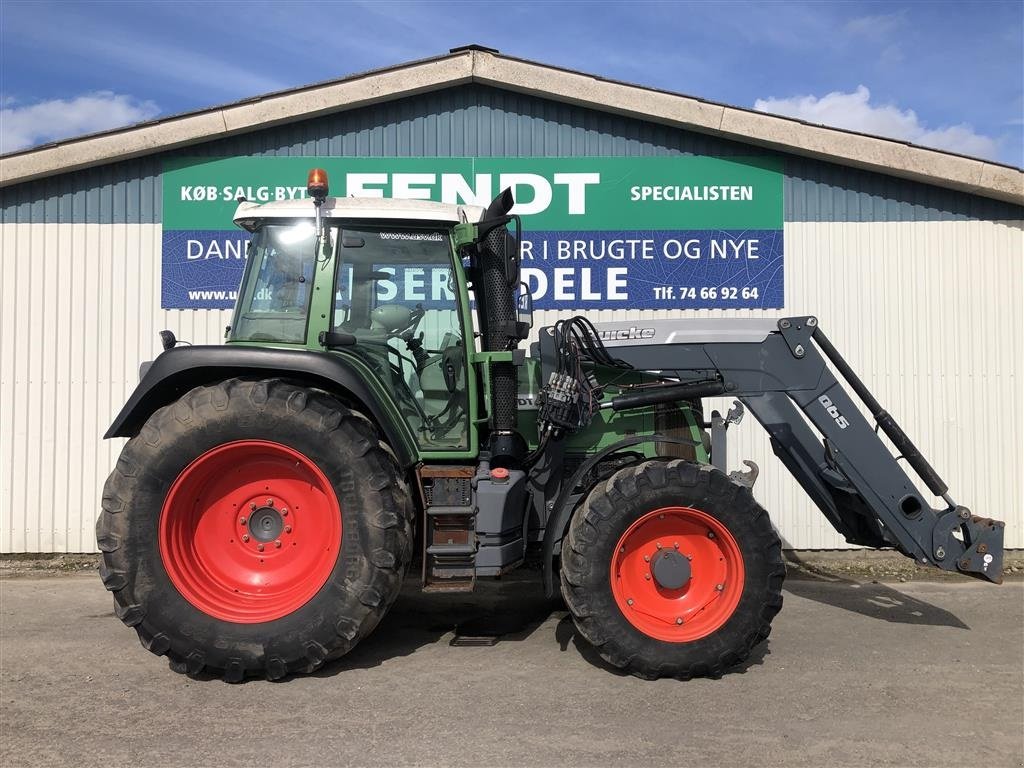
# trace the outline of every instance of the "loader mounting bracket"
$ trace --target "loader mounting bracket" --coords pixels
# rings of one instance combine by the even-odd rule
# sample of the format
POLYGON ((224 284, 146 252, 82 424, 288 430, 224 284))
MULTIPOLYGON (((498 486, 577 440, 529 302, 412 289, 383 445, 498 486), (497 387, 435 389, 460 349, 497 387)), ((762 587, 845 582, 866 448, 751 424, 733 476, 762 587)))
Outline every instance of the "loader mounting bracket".
POLYGON ((810 346, 810 341, 817 324, 817 319, 811 315, 803 317, 783 318, 778 321, 778 327, 793 356, 799 359, 805 357, 810 346))

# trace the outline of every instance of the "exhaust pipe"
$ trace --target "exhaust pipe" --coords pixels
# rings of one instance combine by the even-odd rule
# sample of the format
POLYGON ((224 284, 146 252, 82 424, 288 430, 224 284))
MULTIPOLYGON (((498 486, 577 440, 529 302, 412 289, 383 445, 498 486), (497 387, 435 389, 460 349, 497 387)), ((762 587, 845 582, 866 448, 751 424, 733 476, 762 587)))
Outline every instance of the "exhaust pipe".
MULTIPOLYGON (((491 202, 478 225, 478 231, 485 233, 477 244, 474 283, 484 351, 507 351, 516 349, 521 339, 517 326, 517 310, 514 293, 519 277, 509 280, 509 258, 518 259, 519 242, 506 228, 514 201, 511 189, 507 187, 491 202)), ((513 362, 491 362, 489 366, 491 389, 490 411, 492 428, 488 445, 491 456, 491 467, 519 468, 527 452, 526 441, 516 429, 517 416, 517 370, 513 362)))

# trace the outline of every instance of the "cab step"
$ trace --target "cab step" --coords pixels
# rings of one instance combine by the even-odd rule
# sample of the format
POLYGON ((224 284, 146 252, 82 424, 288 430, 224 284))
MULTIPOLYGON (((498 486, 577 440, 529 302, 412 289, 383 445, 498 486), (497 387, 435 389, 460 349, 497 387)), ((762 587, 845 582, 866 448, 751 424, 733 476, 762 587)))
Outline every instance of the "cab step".
POLYGON ((472 479, 475 468, 464 466, 428 466, 419 469, 421 491, 425 509, 423 549, 423 590, 431 592, 470 592, 475 587, 475 559, 478 546, 476 532, 476 511, 472 503, 472 479))

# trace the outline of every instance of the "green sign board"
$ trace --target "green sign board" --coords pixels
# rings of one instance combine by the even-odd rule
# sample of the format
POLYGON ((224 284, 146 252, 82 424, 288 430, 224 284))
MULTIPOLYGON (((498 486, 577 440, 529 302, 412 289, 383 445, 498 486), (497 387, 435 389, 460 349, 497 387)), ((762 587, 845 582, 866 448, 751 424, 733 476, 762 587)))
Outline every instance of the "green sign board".
POLYGON ((512 186, 524 227, 524 271, 539 307, 575 309, 616 308, 782 307, 783 176, 780 158, 677 156, 672 157, 460 158, 249 157, 169 160, 163 171, 164 307, 230 307, 244 261, 243 234, 230 223, 240 196, 254 203, 304 198, 306 175, 312 166, 326 169, 334 196, 397 197, 486 206, 503 188, 512 186), (554 292, 553 285, 574 281, 588 290, 554 292))

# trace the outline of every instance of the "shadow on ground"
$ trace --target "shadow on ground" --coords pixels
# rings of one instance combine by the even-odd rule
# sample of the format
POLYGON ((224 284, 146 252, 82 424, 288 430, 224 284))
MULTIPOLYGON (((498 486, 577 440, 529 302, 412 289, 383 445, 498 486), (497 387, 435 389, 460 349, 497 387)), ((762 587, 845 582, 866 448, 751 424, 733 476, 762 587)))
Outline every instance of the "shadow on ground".
POLYGON ((328 677, 352 668, 371 668, 391 659, 408 655, 451 634, 452 645, 492 645, 496 643, 521 641, 527 638, 554 613, 566 610, 560 597, 549 599, 544 596, 539 572, 521 570, 495 581, 485 580, 478 582, 474 592, 466 594, 425 593, 420 590, 418 572, 411 569, 401 594, 378 627, 346 656, 313 674, 328 677))
MULTIPOLYGON (((489 645, 526 640, 543 623, 553 616, 561 617, 555 629, 555 637, 563 653, 573 647, 584 660, 596 667, 620 676, 629 674, 607 663, 579 633, 560 596, 545 599, 540 573, 522 569, 500 581, 480 581, 473 593, 464 595, 429 594, 420 592, 417 578, 409 577, 400 597, 376 630, 349 654, 313 674, 328 677, 352 668, 370 668, 396 657, 405 656, 450 634, 452 645, 489 645)), ((749 658, 729 672, 743 672, 753 666, 760 665, 770 653, 768 640, 756 646, 749 658)))
POLYGON ((824 568, 810 564, 802 560, 792 551, 786 551, 785 555, 787 563, 787 576, 783 590, 794 595, 875 619, 896 623, 918 625, 944 626, 962 629, 970 629, 968 625, 952 613, 918 598, 910 596, 877 581, 858 581, 837 575, 824 568))
MULTIPOLYGON (((395 605, 374 633, 345 658, 318 673, 322 675, 336 674, 346 669, 373 667, 393 657, 408 655, 450 633, 454 643, 489 645, 498 642, 519 641, 528 637, 552 615, 560 617, 554 634, 563 653, 573 647, 588 663, 614 674, 626 674, 604 661, 593 647, 580 635, 560 598, 548 599, 544 597, 539 573, 523 569, 499 581, 480 581, 474 593, 463 595, 424 594, 419 591, 417 579, 411 577, 395 605)), ((788 573, 784 588, 790 594, 878 620, 904 624, 940 626, 969 629, 968 625, 953 613, 878 582, 854 580, 800 560, 795 554, 787 552, 788 573)), ((761 664, 770 653, 770 640, 756 646, 749 658, 730 672, 741 672, 761 664)))
MULTIPOLYGON (((606 662, 592 645, 580 635, 571 616, 567 615, 559 621, 556 630, 556 639, 562 651, 567 651, 570 644, 578 651, 582 658, 594 666, 621 677, 629 677, 630 673, 615 667, 606 662)), ((761 665, 770 653, 770 640, 766 639, 753 648, 749 657, 739 664, 727 670, 727 674, 743 673, 752 667, 761 665)))
MULTIPOLYGON (((572 648, 588 663, 616 675, 628 675, 604 661, 594 648, 579 634, 560 596, 550 599, 544 596, 540 572, 522 569, 499 580, 480 580, 472 594, 422 593, 417 570, 412 568, 400 595, 379 626, 350 653, 312 673, 314 677, 332 677, 352 669, 368 669, 397 658, 408 656, 450 635, 452 645, 488 645, 526 640, 552 615, 559 618, 554 635, 563 653, 572 648)), ((857 581, 834 574, 827 569, 807 563, 787 552, 788 573, 783 590, 793 595, 879 620, 898 623, 970 628, 954 614, 877 582, 857 581)), ((729 673, 743 672, 764 662, 770 651, 768 639, 755 647, 749 658, 729 673)))

